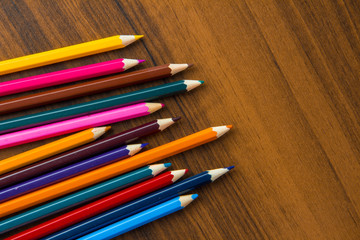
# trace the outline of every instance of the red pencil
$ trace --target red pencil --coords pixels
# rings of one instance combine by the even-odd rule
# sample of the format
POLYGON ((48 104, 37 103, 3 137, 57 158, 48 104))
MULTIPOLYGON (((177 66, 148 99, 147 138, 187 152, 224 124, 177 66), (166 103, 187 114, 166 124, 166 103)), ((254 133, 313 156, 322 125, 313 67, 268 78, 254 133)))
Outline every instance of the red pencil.
POLYGON ((19 233, 8 238, 5 240, 26 239, 38 239, 67 227, 111 209, 120 205, 167 186, 173 183, 183 176, 188 170, 184 169, 182 170, 178 170, 166 172, 154 178, 140 183, 128 188, 105 197, 57 217, 19 233))

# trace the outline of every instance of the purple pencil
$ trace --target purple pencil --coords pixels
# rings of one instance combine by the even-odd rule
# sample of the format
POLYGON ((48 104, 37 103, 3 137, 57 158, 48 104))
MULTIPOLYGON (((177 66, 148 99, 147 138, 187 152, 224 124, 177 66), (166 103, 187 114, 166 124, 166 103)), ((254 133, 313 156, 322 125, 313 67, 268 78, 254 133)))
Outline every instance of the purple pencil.
POLYGON ((130 129, 104 139, 99 140, 81 147, 38 162, 0 176, 0 189, 19 183, 43 174, 69 165, 105 152, 128 143, 133 142, 143 137, 157 133, 162 131, 176 122, 180 117, 172 118, 158 119, 130 129))
POLYGON ((6 201, 11 199, 17 197, 44 187, 84 173, 125 158, 132 156, 138 152, 148 144, 133 144, 131 145, 123 146, 99 155, 90 158, 68 166, 51 172, 29 180, 20 183, 1 190, 0 191, 0 202, 6 201))

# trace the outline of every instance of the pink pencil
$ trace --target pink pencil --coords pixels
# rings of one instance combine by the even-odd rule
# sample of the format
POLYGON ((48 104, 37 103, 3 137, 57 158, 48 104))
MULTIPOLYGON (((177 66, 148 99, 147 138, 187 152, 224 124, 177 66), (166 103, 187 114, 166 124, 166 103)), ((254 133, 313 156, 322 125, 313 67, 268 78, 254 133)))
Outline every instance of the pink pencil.
POLYGON ((48 73, 24 78, 8 81, 0 83, 0 97, 3 96, 27 91, 37 89, 53 86, 86 79, 93 78, 116 73, 124 71, 144 61, 145 60, 124 59, 122 58, 113 60, 69 69, 48 73))
POLYGON ((67 120, 50 124, 28 129, 3 135, 0 136, 0 149, 6 148, 40 140, 74 132, 94 127, 101 126, 134 118, 148 115, 162 108, 164 105, 160 103, 139 103, 133 105, 102 112, 80 117, 67 120))

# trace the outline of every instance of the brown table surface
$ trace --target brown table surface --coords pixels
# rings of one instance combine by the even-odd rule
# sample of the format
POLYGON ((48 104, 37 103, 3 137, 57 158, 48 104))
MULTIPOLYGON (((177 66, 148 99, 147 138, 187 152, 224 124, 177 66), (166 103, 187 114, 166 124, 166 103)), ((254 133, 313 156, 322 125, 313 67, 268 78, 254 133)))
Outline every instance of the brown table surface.
MULTIPOLYGON (((189 176, 209 169, 233 165, 237 166, 231 173, 216 182, 194 191, 201 196, 184 210, 123 235, 122 239, 360 239, 360 162, 360 107, 360 33, 360 10, 358 1, 274 1, 229 0, 213 1, 74 1, 2 0, 0 4, 0 59, 2 60, 120 34, 145 34, 145 38, 123 49, 0 77, 2 81, 123 57, 148 60, 136 69, 168 63, 195 63, 194 68, 171 78, 65 102, 0 117, 4 119, 91 100, 182 79, 197 79, 206 81, 204 85, 190 93, 160 100, 168 107, 152 115, 113 125, 112 134, 157 118, 183 116, 182 121, 161 134, 146 138, 152 148, 211 126, 234 124, 233 130, 219 140, 167 159, 173 165, 172 169, 190 168, 189 176)), ((3 150, 0 155, 4 158, 55 140, 47 140, 3 150)))

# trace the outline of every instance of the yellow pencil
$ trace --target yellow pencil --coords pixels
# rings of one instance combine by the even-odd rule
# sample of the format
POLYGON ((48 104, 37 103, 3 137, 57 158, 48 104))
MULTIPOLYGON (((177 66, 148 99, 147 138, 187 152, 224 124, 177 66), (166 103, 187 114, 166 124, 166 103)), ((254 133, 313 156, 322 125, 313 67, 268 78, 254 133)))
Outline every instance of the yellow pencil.
POLYGON ((110 126, 104 127, 91 128, 77 133, 42 146, 36 148, 6 159, 0 161, 0 174, 3 174, 13 170, 55 155, 82 145, 91 142, 95 140, 101 136, 110 129, 110 126))
POLYGON ((64 61, 99 53, 113 50, 125 47, 135 41, 143 37, 143 35, 117 35, 110 37, 101 39, 65 47, 43 52, 25 56, 7 60, 0 62, 0 75, 2 75, 15 72, 33 68, 51 64, 64 61))

